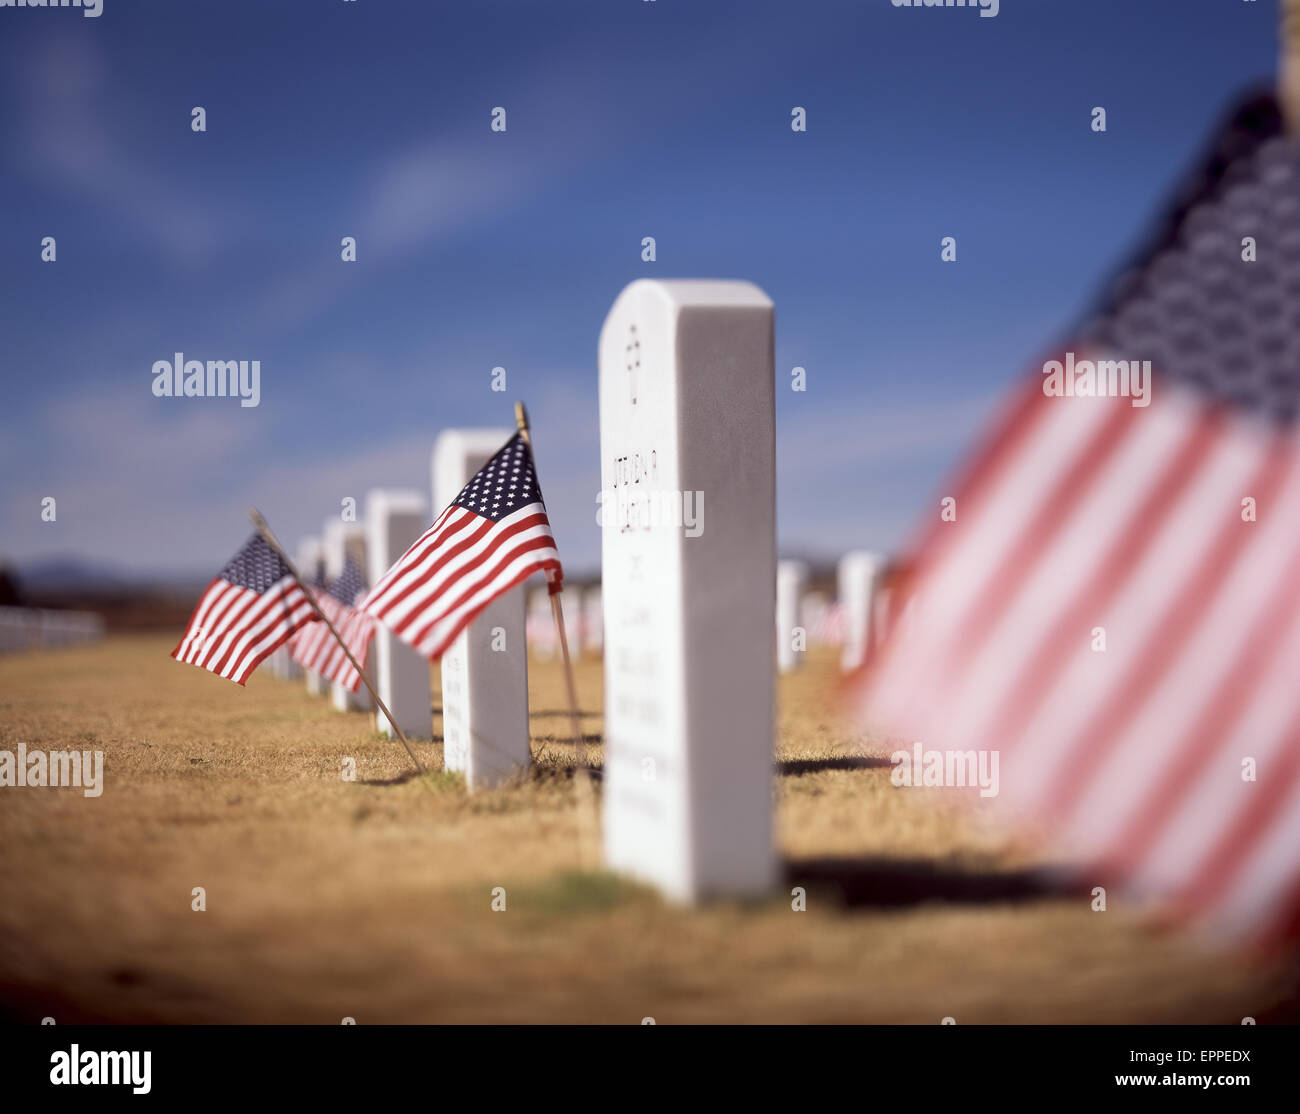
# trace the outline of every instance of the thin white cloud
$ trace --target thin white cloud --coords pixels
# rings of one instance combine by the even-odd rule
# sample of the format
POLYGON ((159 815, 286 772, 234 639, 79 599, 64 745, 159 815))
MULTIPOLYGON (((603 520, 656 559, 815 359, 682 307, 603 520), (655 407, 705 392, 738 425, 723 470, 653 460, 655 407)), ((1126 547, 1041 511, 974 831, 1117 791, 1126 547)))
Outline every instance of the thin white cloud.
POLYGON ((1004 394, 995 392, 944 401, 919 400, 884 404, 869 396, 812 406, 799 405, 779 418, 777 436, 778 533, 783 551, 830 557, 858 547, 893 552, 910 540, 926 499, 931 496, 985 427, 1004 394))
POLYGON ((380 165, 371 178, 358 223, 367 251, 383 255, 408 253, 449 230, 461 228, 469 221, 492 213, 505 203, 526 196, 537 183, 522 180, 502 154, 485 156, 479 149, 483 145, 463 139, 456 141, 435 140, 400 151, 380 165))
MULTIPOLYGON (((189 266, 206 260, 219 249, 241 218, 226 198, 209 196, 200 198, 174 184, 167 168, 133 150, 127 139, 118 133, 119 121, 133 114, 114 110, 120 106, 104 50, 89 38, 59 38, 31 55, 12 71, 8 107, 17 116, 27 153, 22 162, 43 186, 55 183, 134 229, 144 242, 151 243, 173 263, 189 266)), ((175 125, 188 131, 188 116, 175 125)))
MULTIPOLYGON (((261 410, 229 411, 216 399, 191 404, 104 392, 96 396, 71 396, 53 403, 27 428, 6 431, 3 461, 10 474, 27 477, 24 486, 11 485, 0 505, 9 557, 23 560, 71 551, 147 571, 215 569, 243 536, 248 507, 259 505, 289 546, 340 511, 343 498, 355 498, 360 511, 371 487, 403 487, 429 495, 431 450, 441 424, 395 437, 378 431, 370 441, 338 451, 322 440, 311 455, 275 451, 270 465, 251 467, 248 458, 262 459, 275 425, 261 410), (59 498, 58 523, 40 523, 40 499, 47 494, 59 498)), ((783 548, 830 555, 862 544, 890 548, 902 539, 950 461, 988 419, 996 394, 938 404, 918 403, 875 407, 867 397, 784 413, 778 425, 778 511, 783 548)), ((595 520, 600 474, 596 388, 582 389, 567 376, 541 374, 528 399, 541 481, 564 560, 574 573, 599 568, 600 534, 595 520)), ((510 426, 510 398, 499 396, 502 428, 510 426)))

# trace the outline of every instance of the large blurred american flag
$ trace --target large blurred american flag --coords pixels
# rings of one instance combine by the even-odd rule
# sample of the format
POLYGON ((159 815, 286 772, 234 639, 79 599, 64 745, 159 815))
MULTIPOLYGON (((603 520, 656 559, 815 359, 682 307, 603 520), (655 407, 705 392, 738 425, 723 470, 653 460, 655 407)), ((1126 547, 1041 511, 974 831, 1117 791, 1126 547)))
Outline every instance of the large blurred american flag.
POLYGON ((853 695, 873 735, 918 740, 931 749, 1000 751, 1002 805, 1101 881, 1111 880, 1231 939, 1294 938, 1300 933, 1300 388, 1300 147, 1285 135, 1271 97, 1246 102, 1221 130, 1153 238, 1068 348, 1075 360, 1151 360, 1151 405, 1134 407, 1132 398, 1047 397, 1038 369, 948 496, 955 497, 955 521, 933 521, 914 554, 913 611, 859 676, 853 695))

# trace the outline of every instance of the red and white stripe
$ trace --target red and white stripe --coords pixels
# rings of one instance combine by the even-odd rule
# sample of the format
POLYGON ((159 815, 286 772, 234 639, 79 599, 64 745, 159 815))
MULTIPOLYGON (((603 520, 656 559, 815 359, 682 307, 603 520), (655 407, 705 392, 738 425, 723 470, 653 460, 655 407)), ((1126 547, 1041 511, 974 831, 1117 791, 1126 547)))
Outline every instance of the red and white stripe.
MULTIPOLYGON (((324 623, 318 620, 299 631, 292 640, 290 646, 292 656, 297 663, 307 669, 318 672, 317 661, 324 653, 327 646, 334 643, 333 637, 324 623)), ((320 610, 328 616, 332 623, 337 613, 338 602, 325 592, 311 589, 320 610)))
MULTIPOLYGON (((292 660, 300 665, 302 664, 302 649, 309 641, 319 623, 315 618, 313 612, 313 620, 301 627, 287 640, 286 645, 292 660)), ((313 588, 308 590, 314 594, 313 588)))
MULTIPOLYGON (((296 640, 294 650, 295 660, 304 667, 318 673, 327 681, 339 684, 353 692, 359 691, 361 676, 325 623, 318 621, 301 631, 296 640)), ((318 605, 327 616, 354 659, 364 669, 376 627, 374 620, 357 609, 345 605, 326 593, 318 593, 318 605)))
POLYGON ((824 606, 816 616, 809 634, 810 639, 813 643, 821 645, 837 646, 843 643, 848 625, 844 607, 838 602, 833 602, 824 606))
MULTIPOLYGON (((369 650, 376 628, 374 619, 354 608, 342 607, 340 617, 332 621, 351 655, 361 669, 365 668, 369 650)), ((361 684, 361 675, 331 635, 328 655, 324 660, 319 672, 327 680, 340 685, 353 692, 357 691, 361 684)))
POLYGON ((377 619, 425 657, 438 658, 467 624, 494 599, 541 569, 559 578, 560 563, 544 505, 539 501, 524 506, 497 522, 453 504, 444 511, 426 533, 408 550, 363 599, 360 609, 377 619))
POLYGON ((262 594, 219 578, 211 583, 199 601, 184 634, 171 655, 176 660, 199 666, 242 685, 260 662, 288 639, 315 615, 307 598, 291 576, 285 576, 262 594))
POLYGON ((1233 938, 1275 936, 1300 929, 1300 497, 1300 438, 1216 411, 1172 386, 1161 395, 1159 380, 1150 408, 1133 408, 1127 399, 1045 398, 1036 381, 955 492, 957 520, 937 523, 918 549, 911 618, 892 632, 880 654, 862 673, 857 697, 866 724, 877 734, 920 740, 927 748, 999 751, 1003 805, 1052 835, 1057 847, 1145 897, 1158 898, 1233 938), (1256 500, 1257 522, 1242 520, 1245 498, 1256 500), (1105 629, 1105 651, 1094 650, 1095 628, 1105 629), (1252 759, 1258 780, 1242 778, 1252 759))

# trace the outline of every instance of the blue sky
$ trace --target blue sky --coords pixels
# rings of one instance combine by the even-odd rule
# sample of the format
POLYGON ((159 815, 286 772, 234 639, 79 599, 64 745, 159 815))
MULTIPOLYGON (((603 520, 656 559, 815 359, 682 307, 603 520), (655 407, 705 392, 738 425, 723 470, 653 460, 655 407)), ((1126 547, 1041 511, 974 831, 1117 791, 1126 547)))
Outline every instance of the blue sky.
POLYGON ((70 553, 149 573, 210 574, 247 535, 246 509, 256 503, 290 542, 375 485, 428 489, 431 442, 445 426, 509 426, 515 397, 530 403, 542 487, 571 571, 598 565, 596 339, 617 291, 637 277, 733 277, 756 281, 775 301, 780 549, 815 556, 901 544, 1006 387, 1076 320, 1233 96, 1274 76, 1276 6, 1268 0, 1003 0, 996 19, 967 10, 894 9, 888 0, 763 3, 713 0, 484 0, 436 3, 107 0, 98 20, 71 9, 0 9, 0 465, 0 557, 24 563, 70 553), (179 350, 196 359, 260 359, 262 404, 154 398, 151 365, 179 350), (959 262, 940 263, 940 239, 957 237, 959 262), (356 236, 359 262, 341 263, 339 241, 356 236), (1108 108, 1108 133, 1090 131, 1092 106, 1108 108), (794 365, 808 369, 806 393, 787 389, 794 365), (57 237, 57 263, 40 261, 41 237, 57 237), (790 131, 792 106, 807 108, 808 132, 790 131), (489 390, 495 365, 507 368, 508 394, 489 390), (192 106, 208 110, 208 132, 190 131, 192 106), (640 261, 641 237, 657 238, 657 262, 640 261), (41 522, 42 497, 57 498, 57 522, 41 522), (508 109, 505 134, 489 129, 496 105, 508 109))

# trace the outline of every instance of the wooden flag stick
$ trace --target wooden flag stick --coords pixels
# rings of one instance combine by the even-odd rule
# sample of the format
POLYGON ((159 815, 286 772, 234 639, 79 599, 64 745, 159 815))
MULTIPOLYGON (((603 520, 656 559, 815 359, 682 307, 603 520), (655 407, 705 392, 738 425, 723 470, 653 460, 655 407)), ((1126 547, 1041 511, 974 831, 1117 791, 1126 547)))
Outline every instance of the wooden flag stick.
POLYGON ((355 670, 402 743, 420 774, 427 772, 394 718, 332 623, 319 606, 312 591, 304 584, 292 562, 281 546, 258 509, 252 509, 248 514, 261 535, 276 552, 302 590, 318 617, 337 641, 349 662, 355 670))
MULTIPOLYGON (((555 592, 550 595, 553 616, 556 626, 566 681, 571 723, 577 759, 584 769, 588 766, 586 748, 580 721, 574 676, 567 641, 560 592, 555 592)), ((515 403, 515 414, 519 432, 531 450, 531 436, 526 409, 521 401, 515 403)))
POLYGON ((550 596, 553 616, 557 629, 567 686, 571 723, 578 761, 585 768, 589 765, 585 741, 582 731, 578 709, 575 681, 567 641, 561 601, 561 591, 550 596))

